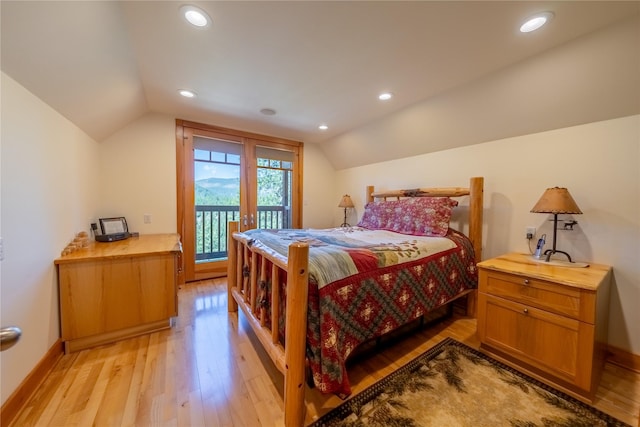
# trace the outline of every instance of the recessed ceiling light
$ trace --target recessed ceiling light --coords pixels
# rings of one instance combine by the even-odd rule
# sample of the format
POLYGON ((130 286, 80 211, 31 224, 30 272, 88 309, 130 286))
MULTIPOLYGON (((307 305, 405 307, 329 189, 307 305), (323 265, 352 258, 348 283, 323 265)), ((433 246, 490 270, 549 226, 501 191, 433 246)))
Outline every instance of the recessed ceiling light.
POLYGON ((525 23, 520 27, 520 32, 526 33, 534 31, 540 28, 552 19, 553 19, 554 15, 552 12, 543 12, 530 17, 529 17, 525 23))
POLYGON ((206 27, 211 21, 211 20, 207 13, 203 10, 195 6, 189 5, 184 5, 179 8, 182 14, 189 23, 197 27, 206 27))
POLYGON ((272 116, 276 114, 276 110, 269 108, 264 108, 260 110, 261 113, 265 115, 272 116))
POLYGON ((389 92, 385 92, 383 93, 382 93, 378 96, 379 100, 388 100, 392 98, 393 97, 393 93, 389 92))
POLYGON ((326 124, 322 124, 318 126, 318 129, 322 130, 325 131, 323 130, 328 130, 328 126, 326 124))
POLYGON ((192 91, 183 89, 178 91, 181 96, 188 98, 194 98, 196 95, 196 93, 192 91))

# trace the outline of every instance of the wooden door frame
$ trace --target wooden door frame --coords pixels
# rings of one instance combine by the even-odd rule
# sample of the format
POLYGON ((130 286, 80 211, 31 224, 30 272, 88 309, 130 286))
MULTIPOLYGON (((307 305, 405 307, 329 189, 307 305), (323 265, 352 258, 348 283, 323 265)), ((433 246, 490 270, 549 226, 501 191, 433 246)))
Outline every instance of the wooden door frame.
MULTIPOLYGON (((186 162, 188 156, 185 132, 185 128, 189 128, 196 134, 200 131, 206 134, 215 134, 222 135, 233 141, 241 140, 243 145, 243 156, 245 144, 250 145, 258 144, 277 149, 292 151, 295 157, 293 174, 292 203, 292 228, 298 228, 302 226, 303 143, 298 141, 258 134, 178 119, 176 119, 176 149, 177 231, 182 237, 195 231, 187 229, 185 207, 188 201, 193 206, 193 191, 189 191, 186 175, 189 171, 186 162)), ((226 268, 220 268, 209 271, 205 271, 199 276, 193 265, 186 265, 184 252, 194 260, 195 256, 189 255, 195 249, 183 247, 183 255, 179 259, 179 283, 185 283, 186 278, 193 276, 197 281, 201 278, 226 276, 226 268)), ((241 169, 241 210, 240 214, 242 219, 242 199, 249 207, 251 200, 255 200, 255 195, 251 196, 246 190, 248 177, 252 171, 241 169)), ((250 211, 243 214, 251 215, 250 211)), ((256 218, 258 212, 253 212, 256 218)))

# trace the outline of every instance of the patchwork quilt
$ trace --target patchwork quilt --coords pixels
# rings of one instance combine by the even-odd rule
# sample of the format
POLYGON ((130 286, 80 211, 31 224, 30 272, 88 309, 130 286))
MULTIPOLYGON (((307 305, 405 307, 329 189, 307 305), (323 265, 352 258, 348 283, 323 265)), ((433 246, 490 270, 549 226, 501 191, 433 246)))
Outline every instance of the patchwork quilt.
MULTIPOLYGON (((335 393, 345 396, 351 393, 345 365, 347 358, 359 344, 393 330, 447 303, 466 290, 477 287, 477 275, 472 244, 466 236, 451 228, 445 237, 414 236, 381 230, 370 230, 358 227, 319 229, 251 230, 244 233, 251 244, 260 246, 275 256, 286 260, 289 245, 296 241, 309 242, 309 295, 307 321, 307 357, 316 388, 325 393, 335 393)), ((284 342, 284 315, 286 296, 286 277, 280 277, 280 285, 280 339, 284 342)), ((261 304, 269 311, 271 282, 269 278, 261 304)))

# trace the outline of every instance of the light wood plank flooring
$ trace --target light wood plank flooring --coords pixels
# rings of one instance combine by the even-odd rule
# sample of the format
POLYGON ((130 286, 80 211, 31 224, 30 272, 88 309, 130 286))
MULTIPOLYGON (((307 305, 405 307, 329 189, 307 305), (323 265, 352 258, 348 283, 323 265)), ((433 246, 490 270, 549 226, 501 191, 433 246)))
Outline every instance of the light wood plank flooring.
MULTIPOLYGON (((264 352, 255 350, 255 338, 242 314, 228 314, 226 304, 226 280, 221 279, 185 285, 179 292, 179 315, 175 328, 108 345, 65 355, 11 424, 15 426, 228 426, 279 426, 283 424, 282 377, 275 369, 264 352)), ((382 349, 375 348, 349 365, 349 377, 355 394, 385 376, 448 336, 474 347, 478 346, 475 320, 455 314, 450 318, 421 330, 382 349)), ((596 407, 634 426, 638 425, 638 413, 640 409, 640 375, 607 363, 597 395, 596 407)), ((307 390, 307 423, 341 402, 336 396, 319 394, 316 390, 307 390)))

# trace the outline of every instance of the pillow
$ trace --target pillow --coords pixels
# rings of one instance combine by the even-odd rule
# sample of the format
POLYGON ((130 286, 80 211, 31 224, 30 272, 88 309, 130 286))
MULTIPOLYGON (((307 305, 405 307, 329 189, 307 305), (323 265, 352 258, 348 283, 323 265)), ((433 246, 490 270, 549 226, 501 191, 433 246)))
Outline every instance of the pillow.
POLYGON ((409 198, 393 201, 380 201, 367 204, 362 218, 358 225, 364 228, 387 230, 404 234, 426 236, 445 236, 448 231, 452 208, 458 205, 458 201, 445 197, 418 197, 416 198, 409 198))
POLYGON ((366 204, 362 219, 357 225, 367 229, 378 230, 386 230, 393 222, 393 216, 395 216, 395 212, 398 201, 378 201, 376 202, 370 202, 366 204))

